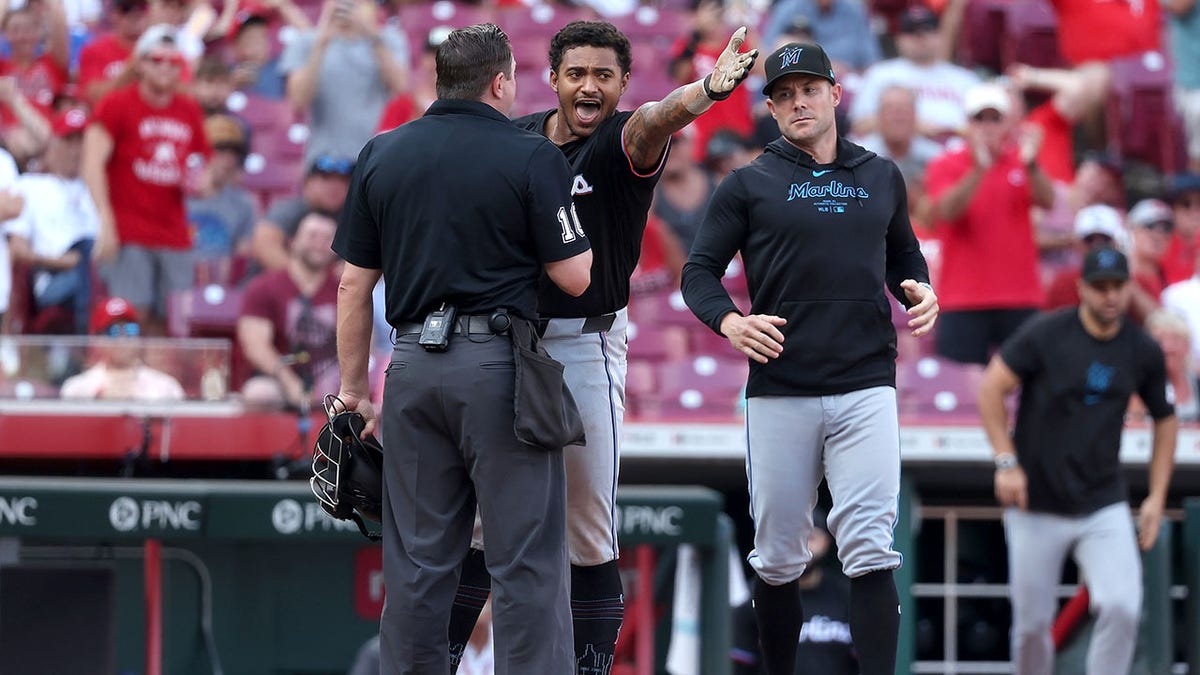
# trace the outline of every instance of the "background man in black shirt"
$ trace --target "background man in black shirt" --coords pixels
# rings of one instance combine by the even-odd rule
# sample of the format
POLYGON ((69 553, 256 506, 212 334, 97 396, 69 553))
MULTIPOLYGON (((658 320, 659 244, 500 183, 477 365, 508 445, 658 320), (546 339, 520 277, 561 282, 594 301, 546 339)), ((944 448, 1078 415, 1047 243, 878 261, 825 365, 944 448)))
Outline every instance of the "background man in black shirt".
POLYGON ((819 482, 826 479, 833 499, 828 522, 851 586, 850 623, 863 675, 894 675, 899 624, 898 597, 892 573, 903 561, 892 548, 900 483, 899 428, 895 386, 896 335, 885 288, 907 305, 913 335, 926 335, 936 321, 938 305, 909 219, 904 181, 895 164, 837 136, 834 111, 842 95, 826 53, 816 44, 788 43, 766 58, 764 96, 782 134, 751 164, 733 171, 715 191, 683 271, 682 294, 695 315, 751 360, 746 392, 747 464, 755 539, 749 561, 758 574, 752 590, 767 674, 792 675, 803 615, 798 581, 811 557, 807 544, 819 482), (744 316, 719 281, 729 261, 741 251, 752 304, 750 316, 744 316))
POLYGON ((1097 618, 1087 657, 1088 673, 1127 673, 1133 660, 1142 596, 1139 548, 1149 550, 1158 535, 1174 461, 1177 421, 1169 401, 1163 352, 1151 337, 1125 317, 1131 295, 1128 262, 1121 252, 1107 247, 1092 250, 1085 259, 1079 284, 1080 305, 1042 315, 1025 324, 989 363, 980 387, 978 403, 983 425, 995 453, 995 494, 1004 507, 1013 612, 1012 655, 1019 675, 1050 675, 1055 665, 1050 629, 1057 609, 1055 590, 1066 554, 1072 553, 1090 593, 1091 609, 1097 618), (1137 393, 1154 419, 1148 497, 1141 503, 1135 536, 1119 456, 1123 421, 1131 396, 1137 393), (1010 439, 1004 398, 1020 386, 1021 392, 1013 435, 1010 439))
MULTIPOLYGON (((517 119, 515 125, 549 138, 571 163, 573 178, 570 185, 579 221, 587 231, 595 257, 592 286, 577 299, 546 282, 540 286, 539 311, 546 319, 543 345, 552 357, 564 364, 566 381, 578 403, 586 429, 587 445, 566 447, 568 479, 568 530, 577 673, 589 675, 606 675, 611 671, 613 651, 623 616, 622 586, 616 560, 618 553, 614 515, 620 439, 624 416, 626 357, 626 327, 631 275, 637 264, 651 200, 664 163, 670 137, 729 94, 747 75, 758 51, 739 52, 745 38, 745 27, 735 32, 710 75, 670 92, 662 101, 646 103, 633 112, 616 110, 629 79, 632 60, 629 40, 609 22, 578 22, 567 24, 552 39, 550 47, 550 84, 558 93, 558 108, 517 119)), ((466 643, 490 584, 477 549, 466 561, 449 634, 452 647, 466 643)), ((491 539, 485 523, 483 530, 490 556, 491 539)), ((562 222, 564 240, 571 234, 567 220, 562 222)))
POLYGON ((570 170, 561 153, 548 140, 514 127, 506 116, 515 97, 514 61, 507 36, 492 23, 454 30, 437 51, 437 99, 422 118, 370 140, 359 156, 333 249, 347 261, 339 289, 337 336, 342 404, 367 418, 366 434, 376 426, 376 416, 368 397, 367 369, 373 313, 372 290, 381 275, 386 276, 386 315, 398 335, 383 398, 382 441, 385 447, 383 528, 384 572, 388 598, 381 622, 382 673, 445 674, 450 669, 446 631, 459 567, 468 548, 476 505, 489 538, 488 567, 496 577, 495 673, 556 675, 572 672, 563 452, 523 444, 514 433, 514 357, 507 325, 536 320, 537 283, 543 274, 570 296, 581 295, 590 281, 591 252, 584 232, 571 216, 570 170), (445 305, 458 308, 446 351, 427 351, 418 344, 424 318, 445 305))

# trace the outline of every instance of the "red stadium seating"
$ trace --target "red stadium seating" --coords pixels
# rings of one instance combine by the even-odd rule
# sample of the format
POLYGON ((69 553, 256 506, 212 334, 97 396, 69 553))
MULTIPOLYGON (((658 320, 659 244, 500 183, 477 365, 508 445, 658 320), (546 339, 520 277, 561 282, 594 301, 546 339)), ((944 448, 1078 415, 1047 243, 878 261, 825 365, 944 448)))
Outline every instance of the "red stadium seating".
POLYGON ((1001 70, 1016 62, 1038 67, 1069 67, 1059 50, 1057 29, 1058 23, 1053 7, 1045 0, 1021 0, 1007 5, 1003 36, 1000 52, 1000 66, 1001 70))
POLYGON ((1174 173, 1182 169, 1185 164, 1182 126, 1173 103, 1172 67, 1166 56, 1155 52, 1113 60, 1110 65, 1112 70, 1112 90, 1106 113, 1109 140, 1113 150, 1125 157, 1147 162, 1166 173, 1174 173))

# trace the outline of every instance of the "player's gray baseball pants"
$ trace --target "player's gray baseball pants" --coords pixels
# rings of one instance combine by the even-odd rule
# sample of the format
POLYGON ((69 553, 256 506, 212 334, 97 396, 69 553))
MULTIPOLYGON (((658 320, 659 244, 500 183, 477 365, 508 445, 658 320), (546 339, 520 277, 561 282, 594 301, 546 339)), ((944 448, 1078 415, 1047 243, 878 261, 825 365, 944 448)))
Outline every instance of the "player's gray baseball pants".
POLYGON ((747 471, 750 487, 751 515, 755 524, 755 539, 749 562, 763 580, 772 585, 785 584, 800 577, 812 556, 807 544, 813 525, 812 512, 817 500, 817 489, 823 475, 828 483, 833 501, 828 520, 845 573, 852 578, 874 571, 897 568, 903 562, 900 554, 892 549, 894 526, 897 518, 900 475, 899 436, 895 389, 887 385, 837 395, 805 397, 758 396, 747 399, 746 423, 748 442, 747 471))
POLYGON ((1118 503, 1082 516, 1067 516, 1007 509, 1003 515, 1007 543, 1013 620, 1011 637, 1013 658, 1018 675, 1051 675, 1054 670, 1055 653, 1050 629, 1058 607, 1055 591, 1067 553, 1072 553, 1089 591, 1091 612, 1097 617, 1087 655, 1086 672, 1090 675, 1128 675, 1133 659, 1142 598, 1141 564, 1130 510, 1127 504, 1118 503))
MULTIPOLYGON (((611 316, 592 319, 549 319, 541 344, 550 355, 564 365, 564 378, 578 405, 585 428, 587 445, 565 447, 567 484, 567 528, 571 565, 594 566, 616 559, 619 553, 615 523, 615 496, 619 470, 619 442, 624 419, 627 360, 627 309, 622 309, 611 316)), ((476 527, 472 547, 484 549, 480 528, 476 527)))
POLYGON ((381 419, 385 450, 384 475, 384 573, 387 596, 381 624, 381 652, 384 675, 444 675, 449 672, 448 625, 461 562, 467 551, 476 503, 488 538, 487 567, 494 580, 495 672, 499 675, 566 675, 574 672, 565 521, 565 480, 563 452, 530 447, 517 440, 513 430, 514 371, 512 345, 507 335, 476 343, 456 335, 447 353, 432 354, 415 345, 417 335, 400 337, 387 372, 381 419))

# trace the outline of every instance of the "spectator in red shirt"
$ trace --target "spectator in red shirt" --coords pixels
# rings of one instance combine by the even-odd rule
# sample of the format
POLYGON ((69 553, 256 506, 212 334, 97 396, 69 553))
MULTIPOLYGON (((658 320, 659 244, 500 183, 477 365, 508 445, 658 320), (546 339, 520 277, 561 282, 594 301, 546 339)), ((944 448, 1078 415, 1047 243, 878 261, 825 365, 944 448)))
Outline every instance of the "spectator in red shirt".
MULTIPOLYGON (((10 58, 0 62, 0 75, 15 77, 21 92, 45 118, 51 118, 54 101, 68 81, 69 43, 65 14, 61 0, 45 0, 37 6, 26 5, 9 11, 3 17, 3 32, 10 49, 10 58)), ((12 111, 6 107, 0 110, 0 120, 7 128, 17 121, 12 111)))
POLYGON ((1015 129, 1010 92, 991 82, 970 88, 963 99, 968 121, 965 146, 948 151, 928 164, 926 176, 927 203, 924 209, 942 241, 942 266, 938 300, 942 310, 936 337, 936 353, 959 362, 986 364, 991 351, 1011 335, 1024 320, 1036 313, 1043 300, 1038 270, 1038 254, 1029 212, 1032 204, 1047 208, 1054 199, 1050 180, 1035 162, 1042 137, 1034 128, 1015 129))
POLYGON ((112 27, 112 32, 96 38, 80 51, 77 80, 86 100, 93 104, 110 91, 132 83, 136 78, 136 66, 130 61, 134 45, 148 24, 148 0, 114 0, 111 11, 108 17, 112 27))
MULTIPOLYGON (((717 59, 726 47, 729 31, 725 25, 721 0, 697 0, 693 8, 693 31, 689 37, 680 39, 673 47, 670 71, 673 79, 680 84, 691 83, 713 70, 717 59)), ((751 112, 750 89, 746 87, 737 87, 726 100, 715 103, 709 111, 690 124, 693 134, 693 160, 703 162, 709 138, 719 129, 730 129, 748 138, 754 133, 755 124, 751 112)), ((748 40, 745 49, 756 46, 748 40)))
POLYGON ((94 252, 110 292, 128 299, 142 316, 147 335, 161 333, 167 294, 192 287, 194 273, 191 238, 184 211, 185 190, 193 170, 198 176, 199 168, 188 163, 193 156, 207 157, 211 152, 203 129, 203 113, 194 100, 178 93, 183 59, 175 44, 171 26, 157 25, 148 29, 135 45, 137 83, 108 94, 97 104, 92 123, 84 134, 83 175, 95 203, 101 224, 94 252))
POLYGON ((243 395, 248 405, 285 406, 303 409, 324 393, 338 390, 336 344, 336 307, 340 265, 331 248, 337 225, 331 216, 313 212, 303 218, 290 244, 289 261, 285 268, 262 273, 247 284, 237 325, 238 342, 247 360, 258 371, 243 387, 243 395))
POLYGON ((1174 232, 1163 262, 1165 281, 1168 285, 1189 279, 1193 276, 1197 254, 1200 250, 1200 181, 1200 175, 1189 173, 1176 176, 1172 179, 1169 196, 1174 208, 1174 232))
POLYGON ((1051 0, 1058 15, 1058 40, 1060 53, 1072 66, 1091 61, 1104 61, 1149 51, 1159 51, 1164 23, 1158 0, 1051 0))

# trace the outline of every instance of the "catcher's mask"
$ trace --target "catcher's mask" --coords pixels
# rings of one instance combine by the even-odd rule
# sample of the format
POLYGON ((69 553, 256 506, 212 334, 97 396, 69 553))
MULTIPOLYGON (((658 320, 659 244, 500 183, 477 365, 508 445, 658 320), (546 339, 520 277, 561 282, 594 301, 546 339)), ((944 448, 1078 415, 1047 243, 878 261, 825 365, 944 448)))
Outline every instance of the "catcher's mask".
POLYGON ((382 499, 382 446, 374 436, 360 437, 366 423, 361 414, 347 410, 345 405, 335 395, 327 395, 323 402, 328 421, 321 429, 314 448, 310 484, 311 489, 324 510, 334 518, 354 521, 364 536, 377 542, 381 536, 367 530, 363 517, 381 523, 382 499))

